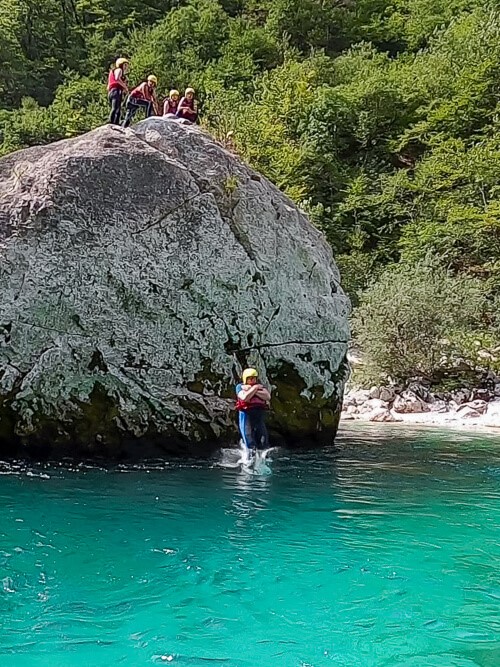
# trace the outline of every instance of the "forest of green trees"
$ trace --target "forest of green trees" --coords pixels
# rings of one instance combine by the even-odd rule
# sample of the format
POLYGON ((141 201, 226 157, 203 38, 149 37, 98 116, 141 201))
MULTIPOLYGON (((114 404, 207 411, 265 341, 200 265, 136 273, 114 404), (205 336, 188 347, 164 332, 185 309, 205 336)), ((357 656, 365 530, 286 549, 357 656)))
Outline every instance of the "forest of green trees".
POLYGON ((0 153, 79 134, 105 122, 108 114, 105 83, 109 66, 118 56, 130 57, 133 85, 151 72, 158 76, 160 93, 193 84, 199 96, 203 124, 220 140, 232 132, 235 150, 294 199, 324 233, 331 244, 355 308, 353 318, 355 337, 365 356, 364 378, 367 382, 390 377, 399 381, 418 375, 438 383, 462 381, 467 374, 500 369, 500 11, 488 0, 4 0, 0 15, 0 153))

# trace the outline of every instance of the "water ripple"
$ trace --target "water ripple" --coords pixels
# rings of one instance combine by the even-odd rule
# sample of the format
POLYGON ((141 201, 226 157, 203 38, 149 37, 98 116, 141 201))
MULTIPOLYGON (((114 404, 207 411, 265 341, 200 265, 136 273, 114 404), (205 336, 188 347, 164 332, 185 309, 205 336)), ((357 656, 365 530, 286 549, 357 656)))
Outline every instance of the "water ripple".
POLYGON ((500 663, 499 579, 500 539, 500 448, 498 439, 478 435, 356 426, 340 434, 336 447, 320 451, 274 452, 269 477, 252 476, 208 462, 191 461, 106 467, 72 463, 52 464, 0 463, 0 610, 2 667, 70 665, 76 667, 121 664, 223 665, 227 667, 333 667, 472 667, 497 667, 500 663))

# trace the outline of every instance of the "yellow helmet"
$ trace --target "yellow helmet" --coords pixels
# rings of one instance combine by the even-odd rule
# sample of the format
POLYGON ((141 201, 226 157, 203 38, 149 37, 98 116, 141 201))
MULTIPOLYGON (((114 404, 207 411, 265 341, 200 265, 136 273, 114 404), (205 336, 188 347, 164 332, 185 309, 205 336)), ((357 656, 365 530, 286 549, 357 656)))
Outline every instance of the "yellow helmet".
POLYGON ((172 89, 174 90, 170 90, 169 95, 169 97, 172 97, 176 95, 178 98, 180 95, 180 94, 178 90, 172 89))
POLYGON ((150 83, 156 86, 158 82, 157 77, 154 75, 149 75, 147 78, 148 83, 150 83))
POLYGON ((189 94, 195 94, 195 90, 193 88, 189 87, 185 89, 185 96, 187 96, 189 94))
POLYGON ((244 384, 247 384, 248 379, 253 377, 256 378, 258 377, 258 372, 256 369, 252 368, 248 368, 243 371, 242 378, 244 384))
POLYGON ((116 68, 121 68, 122 66, 126 64, 127 64, 128 66, 129 62, 126 58, 118 58, 115 64, 116 68))

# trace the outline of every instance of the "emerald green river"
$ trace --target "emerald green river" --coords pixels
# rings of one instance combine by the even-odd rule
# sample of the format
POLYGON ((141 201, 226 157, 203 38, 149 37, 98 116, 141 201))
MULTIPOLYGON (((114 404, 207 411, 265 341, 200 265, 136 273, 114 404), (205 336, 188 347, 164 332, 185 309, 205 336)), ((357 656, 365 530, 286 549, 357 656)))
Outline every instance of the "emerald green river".
POLYGON ((253 475, 228 466, 228 453, 213 461, 186 461, 104 469, 81 465, 27 465, 19 462, 0 464, 0 661, 1 667, 92 667, 167 664, 180 667, 500 667, 500 437, 475 433, 438 432, 401 427, 357 425, 342 429, 334 447, 318 451, 273 451, 269 475, 253 475))

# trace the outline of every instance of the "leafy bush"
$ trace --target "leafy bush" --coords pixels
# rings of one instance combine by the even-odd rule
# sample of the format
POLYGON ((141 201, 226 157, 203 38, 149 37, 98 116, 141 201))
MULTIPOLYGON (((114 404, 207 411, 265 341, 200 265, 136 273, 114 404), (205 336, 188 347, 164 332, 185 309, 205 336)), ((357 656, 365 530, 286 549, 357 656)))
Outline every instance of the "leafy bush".
POLYGON ((64 134, 62 129, 59 125, 52 110, 42 107, 33 98, 24 98, 19 109, 2 114, 0 118, 0 136, 1 140, 0 155, 14 151, 26 146, 47 143, 63 138, 64 134))
POLYGON ((390 378, 396 381, 403 381, 416 376, 423 376, 432 381, 438 381, 446 374, 465 363, 473 368, 481 362, 478 353, 486 342, 491 345, 485 329, 485 317, 487 313, 487 303, 482 285, 478 280, 467 277, 453 275, 434 261, 427 260, 416 264, 402 264, 387 268, 376 283, 365 291, 361 298, 361 303, 355 313, 353 325, 356 338, 363 352, 365 363, 362 374, 365 381, 384 381, 390 378))
POLYGON ((4 154, 20 148, 72 137, 100 125, 108 113, 106 98, 103 94, 105 87, 89 79, 84 79, 68 72, 69 83, 58 88, 54 101, 49 107, 43 107, 31 98, 24 98, 19 110, 5 113, 0 118, 0 154, 4 154))

